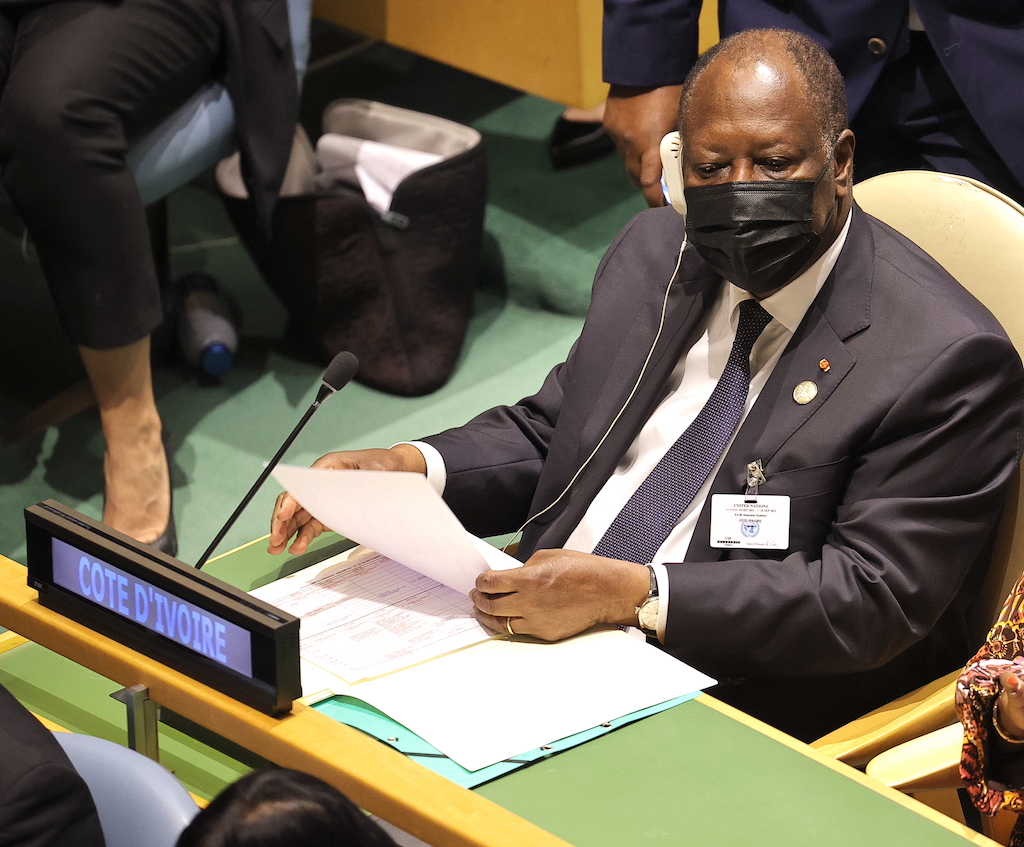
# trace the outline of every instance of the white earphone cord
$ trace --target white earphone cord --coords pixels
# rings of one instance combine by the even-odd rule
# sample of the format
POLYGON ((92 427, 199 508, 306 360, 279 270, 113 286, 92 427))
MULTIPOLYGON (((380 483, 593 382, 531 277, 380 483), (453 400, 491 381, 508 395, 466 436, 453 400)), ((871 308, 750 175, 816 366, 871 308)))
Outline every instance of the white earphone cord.
POLYGON ((513 533, 512 537, 503 548, 505 552, 528 525, 551 509, 566 495, 601 447, 632 400, 646 371, 664 327, 669 295, 679 270, 687 241, 684 229, 684 236, 670 280, 664 295, 658 329, 640 372, 627 398, 592 451, 561 492, 548 506, 531 516, 513 533))

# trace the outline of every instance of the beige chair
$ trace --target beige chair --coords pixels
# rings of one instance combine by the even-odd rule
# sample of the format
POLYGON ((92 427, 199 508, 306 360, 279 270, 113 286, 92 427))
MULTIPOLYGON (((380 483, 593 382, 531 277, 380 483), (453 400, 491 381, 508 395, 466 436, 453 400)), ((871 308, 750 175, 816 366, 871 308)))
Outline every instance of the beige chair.
MULTIPOLYGON (((1024 208, 995 190, 972 179, 924 171, 907 171, 880 175, 855 186, 854 198, 864 210, 885 222, 921 246, 995 314, 1019 351, 1024 351, 1024 288, 1021 284, 1021 257, 1024 253, 1024 208)), ((813 745, 822 752, 859 767, 869 762, 868 773, 893 787, 910 792, 960 785, 957 767, 962 737, 953 707, 953 687, 959 672, 954 672, 817 740, 813 745)), ((1010 486, 991 568, 982 589, 977 620, 971 622, 981 642, 985 631, 995 621, 1004 600, 1024 569, 1024 502, 1019 468, 1010 486)))

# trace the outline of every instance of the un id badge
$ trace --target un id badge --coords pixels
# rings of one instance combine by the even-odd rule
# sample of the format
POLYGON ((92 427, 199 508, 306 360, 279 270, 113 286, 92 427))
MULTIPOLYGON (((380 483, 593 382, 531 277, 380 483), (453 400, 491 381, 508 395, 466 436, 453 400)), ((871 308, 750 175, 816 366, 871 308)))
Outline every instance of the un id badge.
POLYGON ((790 508, 790 496, 768 495, 752 496, 746 495, 712 494, 710 533, 710 546, 714 548, 760 549, 783 550, 789 548, 790 508))

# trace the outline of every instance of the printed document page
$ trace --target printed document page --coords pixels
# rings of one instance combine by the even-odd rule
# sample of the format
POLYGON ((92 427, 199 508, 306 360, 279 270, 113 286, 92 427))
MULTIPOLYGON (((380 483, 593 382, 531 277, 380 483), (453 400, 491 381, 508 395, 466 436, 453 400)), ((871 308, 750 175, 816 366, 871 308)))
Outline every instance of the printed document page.
POLYGON ((615 629, 590 631, 561 642, 545 643, 526 638, 496 638, 395 673, 350 686, 309 662, 303 662, 303 690, 306 695, 330 693, 351 696, 372 705, 421 737, 466 769, 472 772, 635 712, 698 692, 715 684, 715 680, 628 633, 615 629))
POLYGON ((352 693, 412 730, 470 772, 650 706, 696 692, 714 684, 714 680, 654 646, 617 629, 591 631, 553 644, 521 638, 492 640, 354 687, 352 693))
POLYGON ((300 651, 304 659, 351 684, 384 674, 487 640, 493 636, 475 620, 468 597, 381 555, 361 549, 330 558, 319 567, 308 569, 252 591, 252 595, 301 618, 300 651))
POLYGON ((468 533, 423 475, 411 473, 347 470, 332 470, 279 465, 272 475, 305 509, 325 526, 356 542, 466 595, 474 587, 476 576, 488 569, 503 569, 521 566, 518 561, 468 533))

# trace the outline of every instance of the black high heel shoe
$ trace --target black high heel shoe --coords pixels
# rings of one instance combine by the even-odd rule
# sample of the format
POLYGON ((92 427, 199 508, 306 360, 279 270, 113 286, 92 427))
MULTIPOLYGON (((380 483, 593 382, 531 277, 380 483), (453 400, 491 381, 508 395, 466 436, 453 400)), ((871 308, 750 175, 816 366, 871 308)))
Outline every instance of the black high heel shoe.
POLYGON ((173 444, 170 434, 167 429, 163 428, 161 434, 161 440, 167 465, 169 489, 169 515, 168 522, 162 534, 148 545, 172 557, 176 557, 178 547, 176 533, 173 505, 173 484, 171 480, 171 457, 173 453, 173 444))
POLYGON ((557 170, 573 167, 610 155, 615 149, 615 144, 601 122, 580 122, 567 120, 563 117, 559 117, 554 126, 548 144, 548 153, 552 166, 557 170))

